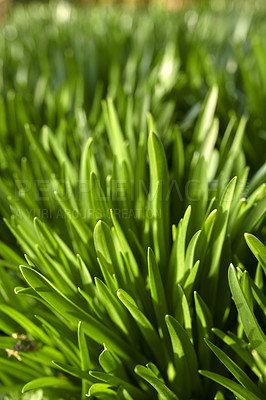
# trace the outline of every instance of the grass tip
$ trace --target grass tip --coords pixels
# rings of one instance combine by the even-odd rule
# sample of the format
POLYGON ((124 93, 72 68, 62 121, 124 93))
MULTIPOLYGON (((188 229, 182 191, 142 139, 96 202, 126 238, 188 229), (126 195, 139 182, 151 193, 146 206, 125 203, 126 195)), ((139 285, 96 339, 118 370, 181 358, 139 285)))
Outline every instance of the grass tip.
POLYGON ((136 374, 139 369, 139 365, 137 365, 134 367, 134 371, 136 374))

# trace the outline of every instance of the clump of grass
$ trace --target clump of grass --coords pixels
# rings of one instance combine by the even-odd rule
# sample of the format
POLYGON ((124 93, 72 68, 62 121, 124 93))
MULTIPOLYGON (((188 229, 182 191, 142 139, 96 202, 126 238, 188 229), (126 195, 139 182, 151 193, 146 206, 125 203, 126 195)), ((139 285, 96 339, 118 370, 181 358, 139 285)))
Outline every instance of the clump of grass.
MULTIPOLYGON (((122 10, 96 8, 86 14, 64 3, 53 5, 19 9, 4 27, 0 43, 3 57, 0 107, 1 151, 0 211, 5 220, 1 226, 0 363, 1 392, 9 399, 21 392, 35 391, 34 398, 74 399, 87 396, 98 399, 186 399, 227 398, 220 385, 230 390, 236 398, 263 399, 265 395, 265 276, 265 247, 260 240, 265 236, 265 165, 262 161, 264 112, 254 107, 256 99, 251 94, 260 82, 262 71, 247 84, 248 73, 239 61, 249 44, 261 61, 263 52, 249 19, 243 14, 234 31, 231 48, 217 55, 217 65, 212 64, 213 45, 226 45, 218 30, 211 41, 202 28, 207 24, 214 32, 216 19, 222 16, 197 8, 169 18, 169 25, 161 24, 166 16, 154 9, 148 14, 122 10), (228 344, 234 352, 229 359, 225 352, 228 344), (185 49, 179 37, 181 33, 189 46, 185 49), (228 62, 237 66, 221 72, 228 62), (44 25, 48 35, 41 35, 44 25), (257 266, 248 246, 257 259, 257 266), (221 369, 221 361, 227 369, 221 369)), ((223 30, 230 33, 235 16, 233 12, 223 30)), ((253 66, 254 56, 251 50, 248 59, 253 66)))

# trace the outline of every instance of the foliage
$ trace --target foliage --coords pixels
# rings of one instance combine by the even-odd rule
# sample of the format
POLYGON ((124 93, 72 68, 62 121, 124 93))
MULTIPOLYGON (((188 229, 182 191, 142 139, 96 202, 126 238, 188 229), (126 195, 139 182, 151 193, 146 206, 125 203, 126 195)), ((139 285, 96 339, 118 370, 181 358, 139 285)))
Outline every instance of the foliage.
POLYGON ((266 392, 265 285, 266 261, 264 244, 266 197, 264 156, 266 124, 263 106, 266 94, 264 67, 266 62, 263 17, 265 9, 232 9, 196 7, 171 16, 156 7, 142 12, 116 8, 93 8, 88 10, 73 8, 67 3, 54 3, 49 5, 16 6, 3 27, 0 39, 1 68, 0 83, 0 212, 3 218, 0 227, 0 331, 0 392, 5 400, 18 399, 22 390, 24 399, 72 399, 90 397, 97 399, 231 399, 264 399, 266 392))

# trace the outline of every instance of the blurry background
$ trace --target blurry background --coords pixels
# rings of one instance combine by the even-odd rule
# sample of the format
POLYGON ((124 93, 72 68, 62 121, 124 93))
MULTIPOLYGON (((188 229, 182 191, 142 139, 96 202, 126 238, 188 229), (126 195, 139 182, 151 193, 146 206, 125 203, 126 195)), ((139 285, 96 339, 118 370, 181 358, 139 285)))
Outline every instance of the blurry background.
MULTIPOLYGON (((94 3, 113 3, 117 4, 140 5, 146 5, 150 3, 156 3, 171 7, 177 7, 179 8, 189 3, 196 2, 206 2, 206 0, 69 0, 70 2, 75 3, 81 3, 85 4, 94 3)), ((29 3, 35 1, 33 0, 13 0, 16 3, 29 3)), ((3 3, 3 6, 11 2, 12 0, 6 0, 0 0, 1 6, 3 3)), ((49 2, 49 0, 43 0, 43 2, 49 2)))
MULTIPOLYGON (((207 3, 207 0, 69 0, 69 2, 76 4, 121 4, 129 6, 145 6, 154 3, 161 5, 169 9, 179 9, 192 3, 207 3)), ((0 0, 0 20, 3 20, 4 16, 5 16, 8 9, 12 2, 15 3, 30 3, 37 2, 34 0, 0 0)), ((49 0, 42 0, 42 2, 49 2, 49 0)))

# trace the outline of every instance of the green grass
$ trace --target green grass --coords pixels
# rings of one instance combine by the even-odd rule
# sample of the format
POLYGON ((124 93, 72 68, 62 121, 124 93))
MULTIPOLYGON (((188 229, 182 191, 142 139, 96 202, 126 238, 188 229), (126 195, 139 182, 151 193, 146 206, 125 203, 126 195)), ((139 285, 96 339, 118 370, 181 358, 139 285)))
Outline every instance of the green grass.
POLYGON ((256 8, 233 6, 196 7, 171 15, 157 8, 138 11, 115 8, 77 9, 63 2, 49 5, 16 6, 2 28, 0 39, 0 213, 3 219, 0 223, 0 396, 3 400, 26 399, 85 399, 88 393, 92 399, 145 400, 265 399, 266 393, 266 301, 265 282, 266 266, 265 233, 266 185, 265 142, 266 122, 264 108, 266 89, 264 71, 266 63, 265 7, 256 8))

